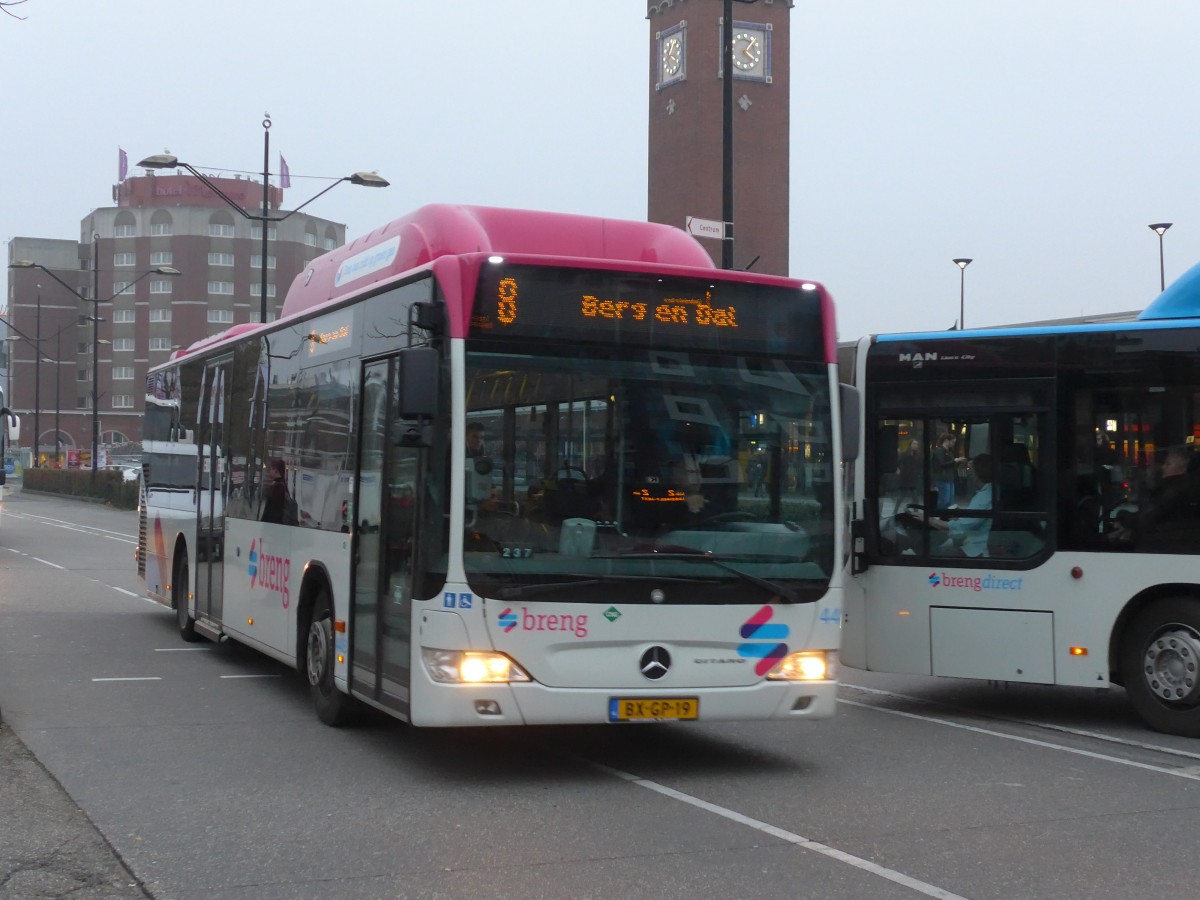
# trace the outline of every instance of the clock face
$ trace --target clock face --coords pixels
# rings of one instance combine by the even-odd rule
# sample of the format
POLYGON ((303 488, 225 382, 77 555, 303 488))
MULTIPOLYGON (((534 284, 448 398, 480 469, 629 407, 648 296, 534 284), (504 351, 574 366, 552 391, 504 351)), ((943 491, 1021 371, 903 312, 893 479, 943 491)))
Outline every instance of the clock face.
POLYGON ((660 55, 659 88, 684 78, 685 51, 685 40, 682 24, 662 35, 659 41, 660 55))
POLYGON ((682 45, 678 36, 671 36, 663 42, 662 61, 662 71, 664 76, 671 76, 678 73, 682 64, 682 45))
POLYGON ((739 72, 761 74, 766 40, 765 32, 759 30, 745 29, 740 29, 733 34, 733 65, 739 72))

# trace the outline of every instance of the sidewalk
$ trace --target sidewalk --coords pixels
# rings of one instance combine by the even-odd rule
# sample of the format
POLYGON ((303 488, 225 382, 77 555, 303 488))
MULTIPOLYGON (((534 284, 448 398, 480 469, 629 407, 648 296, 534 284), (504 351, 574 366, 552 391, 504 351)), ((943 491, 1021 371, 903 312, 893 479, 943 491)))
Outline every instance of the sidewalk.
POLYGON ((62 898, 144 900, 151 895, 143 890, 82 810, 74 803, 54 777, 37 760, 7 724, 0 723, 0 899, 25 900, 32 898, 62 898))

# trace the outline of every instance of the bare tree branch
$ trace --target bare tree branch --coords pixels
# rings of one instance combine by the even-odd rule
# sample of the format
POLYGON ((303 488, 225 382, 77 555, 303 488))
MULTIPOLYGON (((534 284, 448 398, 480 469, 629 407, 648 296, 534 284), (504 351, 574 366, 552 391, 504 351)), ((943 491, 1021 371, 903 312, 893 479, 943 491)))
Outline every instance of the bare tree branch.
POLYGON ((28 1, 26 0, 0 0, 0 10, 11 17, 20 20, 25 20, 26 17, 18 15, 11 10, 10 7, 20 5, 28 1))

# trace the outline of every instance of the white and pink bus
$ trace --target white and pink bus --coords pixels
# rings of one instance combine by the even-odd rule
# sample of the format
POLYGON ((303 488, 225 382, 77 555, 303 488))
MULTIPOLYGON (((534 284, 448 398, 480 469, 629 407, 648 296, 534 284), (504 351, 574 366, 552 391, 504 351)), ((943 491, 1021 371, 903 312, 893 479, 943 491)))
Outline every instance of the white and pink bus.
POLYGON ((443 726, 828 717, 834 710, 842 596, 841 452, 832 301, 818 283, 716 269, 698 242, 669 226, 549 213, 437 205, 423 208, 312 262, 290 287, 279 322, 235 328, 186 350, 148 375, 147 438, 174 489, 193 488, 184 517, 173 491, 148 492, 138 561, 148 595, 175 609, 182 637, 237 640, 304 672, 320 719, 334 725, 361 702, 419 726, 443 726))

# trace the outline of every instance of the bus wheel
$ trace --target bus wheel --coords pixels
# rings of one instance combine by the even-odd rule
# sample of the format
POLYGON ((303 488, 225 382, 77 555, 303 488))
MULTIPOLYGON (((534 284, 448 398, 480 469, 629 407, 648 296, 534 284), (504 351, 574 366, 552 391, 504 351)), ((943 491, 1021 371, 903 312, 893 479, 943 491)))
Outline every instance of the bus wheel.
POLYGON ((187 642, 198 642, 201 638, 195 630, 195 620, 190 614, 188 607, 188 587, 190 579, 189 566, 186 553, 182 553, 177 560, 172 585, 172 598, 176 613, 178 629, 183 640, 187 642))
POLYGON ((1152 728, 1161 732, 1190 737, 1200 737, 1200 602, 1193 599, 1175 597, 1154 602, 1135 616, 1124 638, 1121 665, 1127 692, 1135 711, 1152 728))
POLYGON ((349 710, 349 697, 339 691, 334 683, 334 670, 335 658, 332 611, 327 588, 322 587, 314 602, 311 623, 309 627, 306 654, 306 669, 310 692, 318 717, 327 725, 336 726, 346 722, 349 710))

